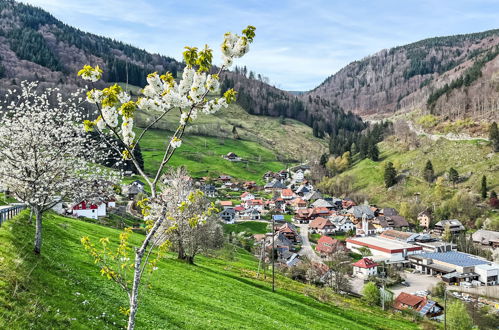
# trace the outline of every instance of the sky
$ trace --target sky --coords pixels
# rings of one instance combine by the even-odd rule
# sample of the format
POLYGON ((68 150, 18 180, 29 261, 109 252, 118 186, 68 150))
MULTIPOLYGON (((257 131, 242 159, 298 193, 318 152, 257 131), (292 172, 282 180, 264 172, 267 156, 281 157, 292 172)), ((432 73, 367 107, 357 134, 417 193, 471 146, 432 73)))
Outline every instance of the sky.
POLYGON ((65 23, 85 31, 113 38, 147 50, 181 60, 181 55, 184 46, 196 46, 200 48, 207 44, 214 48, 216 64, 220 62, 219 48, 225 31, 239 32, 248 25, 256 26, 256 37, 249 53, 234 63, 270 78, 271 83, 282 89, 294 91, 307 91, 317 86, 329 76, 348 64, 384 49, 402 45, 431 37, 476 32, 499 28, 499 1, 495 0, 349 0, 298 0, 281 1, 235 0, 183 1, 155 0, 27 0, 23 2, 43 8, 65 23))

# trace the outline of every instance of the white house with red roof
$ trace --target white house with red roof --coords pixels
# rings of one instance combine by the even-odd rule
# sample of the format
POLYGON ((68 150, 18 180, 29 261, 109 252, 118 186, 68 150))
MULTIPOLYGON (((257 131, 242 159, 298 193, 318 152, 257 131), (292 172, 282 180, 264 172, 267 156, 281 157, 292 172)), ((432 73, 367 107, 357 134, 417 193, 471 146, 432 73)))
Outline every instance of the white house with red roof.
POLYGON ((377 275, 377 270, 378 264, 371 259, 365 257, 352 264, 353 266, 353 274, 354 276, 358 276, 364 278, 368 278, 369 276, 373 276, 377 275))
POLYGON ((220 206, 221 206, 225 209, 234 207, 233 206, 233 205, 232 201, 220 201, 220 206))
POLYGON ((294 198, 294 192, 290 189, 283 189, 281 192, 281 198, 283 198, 285 200, 290 200, 294 198))
POLYGON ((106 203, 102 202, 81 201, 72 207, 72 214, 77 217, 84 217, 88 218, 97 219, 100 217, 106 216, 106 203))
POLYGON ((255 198, 255 197, 252 193, 248 192, 243 192, 245 193, 241 194, 240 199, 241 197, 241 201, 246 202, 250 200, 256 199, 255 198))
POLYGON ((263 210, 264 206, 264 201, 261 199, 252 199, 247 201, 246 201, 245 205, 247 209, 252 208, 253 208, 261 212, 263 210))

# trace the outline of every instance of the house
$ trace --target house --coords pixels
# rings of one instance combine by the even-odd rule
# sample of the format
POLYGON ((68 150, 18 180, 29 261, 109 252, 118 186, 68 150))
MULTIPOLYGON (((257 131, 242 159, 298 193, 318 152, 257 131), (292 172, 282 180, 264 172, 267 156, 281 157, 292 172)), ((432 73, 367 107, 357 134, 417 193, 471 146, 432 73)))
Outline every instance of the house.
POLYGON ((241 188, 241 184, 237 182, 226 182, 225 184, 224 182, 224 187, 225 187, 233 191, 239 191, 241 188))
POLYGON ((246 202, 250 200, 256 199, 255 198, 254 194, 253 194, 249 192, 243 192, 245 193, 241 194, 240 199, 241 197, 241 201, 246 202))
POLYGON ((293 191, 290 189, 282 189, 281 194, 281 198, 285 200, 289 200, 293 199, 294 195, 293 191))
POLYGON ((289 172, 286 170, 282 170, 277 173, 282 181, 284 181, 288 179, 289 177, 289 172))
MULTIPOLYGON (((293 242, 286 237, 283 233, 279 232, 278 232, 274 234, 274 248, 276 249, 278 256, 286 251, 293 249, 293 242)), ((271 235, 271 239, 267 239, 266 242, 266 249, 271 251, 272 247, 272 237, 271 235)))
POLYGON ((476 232, 472 234, 472 236, 473 242, 488 246, 495 248, 499 247, 499 232, 487 230, 477 230, 476 232))
POLYGON ((291 207, 295 210, 307 208, 307 202, 302 199, 302 198, 299 197, 294 199, 290 202, 291 207))
POLYGON ((301 238, 297 231, 296 227, 292 224, 287 222, 277 228, 277 230, 293 243, 297 243, 301 242, 301 238))
POLYGON ((106 203, 100 202, 81 201, 72 207, 72 214, 78 217, 83 217, 95 219, 99 219, 97 218, 106 216, 106 203))
POLYGON ((233 206, 233 205, 232 201, 220 201, 219 203, 221 204, 219 205, 225 209, 234 207, 233 206))
POLYGON ((330 221, 335 225, 337 233, 338 232, 343 232, 345 233, 355 229, 355 226, 351 220, 348 216, 340 215, 336 215, 338 216, 334 216, 330 217, 330 221))
POLYGON ((425 210, 425 211, 419 213, 417 219, 419 223, 420 226, 424 228, 429 228, 431 223, 431 215, 429 211, 425 210))
POLYGON ((200 189, 205 195, 205 196, 210 197, 212 198, 216 196, 216 187, 213 185, 207 184, 203 184, 200 189))
POLYGON ((396 209, 392 208, 383 208, 378 211, 378 214, 382 216, 394 216, 399 215, 398 211, 396 209))
POLYGON ((145 185, 142 181, 138 180, 135 180, 127 186, 123 186, 123 194, 128 196, 129 199, 132 200, 140 193, 144 193, 144 189, 145 185))
POLYGON ((264 207, 264 201, 261 199, 254 199, 250 200, 247 200, 245 204, 246 208, 254 208, 259 211, 262 211, 264 207))
POLYGON ((353 275, 356 276, 366 279, 371 276, 376 276, 377 274, 377 270, 378 264, 373 261, 372 259, 365 257, 352 264, 353 268, 353 275))
POLYGON ((354 206, 356 206, 356 203, 352 200, 348 198, 346 198, 342 200, 342 208, 345 209, 349 209, 354 206))
POLYGON ((394 301, 393 308, 399 311, 407 309, 411 309, 417 312, 422 316, 427 317, 434 317, 439 315, 443 312, 443 308, 436 302, 427 298, 414 295, 403 292, 401 292, 398 297, 394 301))
POLYGON ((309 201, 321 199, 323 198, 323 195, 318 191, 311 191, 303 196, 303 198, 305 201, 309 201))
POLYGON ((335 206, 331 203, 323 199, 318 199, 314 201, 316 202, 311 203, 313 204, 311 205, 316 208, 322 207, 327 208, 331 210, 335 208, 335 206))
POLYGON ((388 216, 378 215, 372 222, 378 233, 385 231, 385 230, 398 229, 408 228, 409 224, 404 217, 398 215, 388 216))
POLYGON ((305 177, 304 171, 302 169, 298 169, 293 175, 293 179, 295 182, 300 183, 304 180, 304 175, 305 177))
POLYGON ((309 232, 312 233, 318 233, 323 235, 327 235, 332 234, 335 232, 336 228, 331 222, 330 220, 320 217, 318 217, 309 223, 309 232))
POLYGON ((275 179, 276 175, 274 172, 270 171, 267 172, 263 175, 263 179, 267 182, 271 181, 271 180, 275 179))
POLYGON ((243 183, 243 188, 247 190, 252 190, 257 188, 256 182, 254 181, 247 181, 243 183))
POLYGON ((304 209, 299 209, 295 211, 295 220, 299 222, 300 223, 308 223, 312 220, 318 217, 322 217, 326 218, 330 216, 331 215, 331 211, 330 211, 326 208, 308 208, 304 209))
POLYGON ((333 238, 329 236, 321 236, 317 243, 316 248, 315 248, 317 252, 319 252, 321 256, 326 256, 336 252, 344 249, 344 247, 339 240, 333 238))
POLYGON ((234 221, 236 214, 235 209, 230 207, 228 208, 224 208, 224 210, 219 213, 219 217, 226 223, 230 224, 234 223, 234 221))
POLYGON ((435 224, 434 228, 434 232, 439 235, 442 235, 445 230, 445 229, 448 225, 453 236, 454 235, 455 235, 465 231, 465 228, 458 219, 452 219, 450 220, 442 220, 435 224))
POLYGON ((261 216, 259 211, 257 209, 253 208, 249 208, 249 209, 242 210, 239 214, 239 218, 242 220, 260 220, 261 216))
POLYGON ((348 214, 350 214, 355 219, 359 219, 357 220, 363 219, 364 215, 366 216, 368 220, 374 219, 375 216, 373 211, 372 210, 369 205, 360 205, 358 206, 353 206, 348 210, 348 214))
POLYGON ((304 185, 300 185, 295 191, 296 194, 300 196, 303 196, 311 191, 310 190, 308 187, 309 186, 304 185))
POLYGON ((272 192, 276 191, 279 192, 286 188, 286 186, 278 180, 275 179, 265 184, 264 189, 267 192, 272 192))
POLYGON ((220 175, 218 178, 218 180, 224 183, 230 182, 232 179, 232 177, 227 175, 220 175))
POLYGON ((242 159, 234 153, 233 152, 229 152, 227 155, 223 156, 223 158, 230 161, 235 162, 241 161, 242 159))

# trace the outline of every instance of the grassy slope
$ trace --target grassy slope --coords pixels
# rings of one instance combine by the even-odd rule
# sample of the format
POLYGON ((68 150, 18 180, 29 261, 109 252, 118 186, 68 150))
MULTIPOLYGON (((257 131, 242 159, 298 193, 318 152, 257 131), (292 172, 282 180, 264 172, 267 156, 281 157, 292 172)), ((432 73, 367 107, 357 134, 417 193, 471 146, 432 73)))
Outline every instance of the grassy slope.
POLYGON ((225 233, 229 233, 233 232, 235 233, 246 232, 254 234, 263 234, 267 232, 268 230, 268 223, 253 221, 245 221, 247 222, 243 222, 235 224, 225 224, 224 227, 224 231, 225 233))
MULTIPOLYGON (((196 267, 170 259, 160 262, 158 270, 150 283, 152 288, 142 292, 137 329, 196 328, 307 328, 311 329, 328 328, 359 329, 372 328, 409 329, 417 326, 391 314, 386 314, 377 309, 368 309, 355 300, 336 300, 337 304, 350 305, 350 307, 338 307, 318 301, 299 292, 306 291, 310 294, 314 289, 278 276, 277 283, 278 291, 272 295, 268 284, 251 278, 257 266, 253 257, 240 251, 235 261, 198 257, 196 267)), ((34 227, 27 225, 27 212, 0 227, 0 328, 25 329, 29 328, 44 329, 49 328, 94 329, 117 328, 124 325, 124 317, 118 313, 118 309, 126 299, 123 293, 110 281, 100 276, 96 267, 79 242, 80 237, 86 235, 95 241, 104 236, 111 237, 114 244, 118 231, 98 225, 52 215, 45 217, 43 255, 37 258, 32 254, 31 243, 34 227)))
MULTIPOLYGON (((455 189, 462 189, 478 193, 482 175, 487 175, 489 189, 499 190, 499 173, 498 169, 499 159, 499 153, 492 154, 491 147, 486 144, 475 141, 451 141, 440 139, 415 150, 409 151, 403 150, 397 142, 390 140, 385 141, 379 144, 381 155, 381 161, 376 162, 366 159, 357 163, 350 169, 339 176, 351 176, 355 178, 354 188, 369 195, 371 203, 376 203, 380 205, 397 207, 401 201, 414 197, 414 193, 420 192, 423 201, 431 202, 432 187, 422 179, 422 172, 428 159, 432 161, 436 176, 444 175, 452 166, 462 175, 473 172, 469 179, 457 185, 455 189), (409 175, 405 181, 388 190, 384 186, 384 165, 388 160, 394 163, 399 173, 407 169, 409 175)), ((447 182, 447 188, 452 191, 452 185, 447 182)))
MULTIPOLYGON (((279 170, 286 166, 286 159, 292 162, 300 162, 306 160, 310 154, 321 154, 326 150, 327 141, 313 137, 311 128, 295 120, 286 119, 283 125, 278 118, 272 117, 250 115, 235 103, 213 115, 200 114, 188 127, 181 147, 171 162, 172 166, 185 165, 194 176, 228 174, 242 179, 253 180, 259 179, 267 170, 279 170), (249 163, 232 163, 224 160, 220 157, 230 152, 234 152, 249 163), (235 125, 239 139, 235 139, 232 130, 235 125)), ((177 111, 172 111, 155 125, 156 130, 144 138, 141 144, 148 171, 153 171, 162 159, 161 151, 169 140, 172 130, 177 129, 179 116, 177 111)), ((145 127, 154 115, 150 113, 138 112, 136 118, 137 127, 145 127)))
MULTIPOLYGON (((213 137, 207 137, 191 135, 184 136, 182 145, 176 152, 169 163, 170 166, 186 166, 190 173, 196 177, 209 176, 216 177, 221 174, 227 174, 235 177, 239 179, 254 180, 261 180, 263 174, 268 170, 276 171, 285 167, 284 163, 277 160, 274 152, 254 142, 229 139, 221 139, 213 137), (249 162, 231 162, 226 160, 221 157, 231 151, 249 162)), ((141 146, 145 163, 145 170, 150 173, 155 171, 162 159, 164 147, 169 138, 168 132, 160 130, 153 130, 146 134, 141 142, 141 146)))

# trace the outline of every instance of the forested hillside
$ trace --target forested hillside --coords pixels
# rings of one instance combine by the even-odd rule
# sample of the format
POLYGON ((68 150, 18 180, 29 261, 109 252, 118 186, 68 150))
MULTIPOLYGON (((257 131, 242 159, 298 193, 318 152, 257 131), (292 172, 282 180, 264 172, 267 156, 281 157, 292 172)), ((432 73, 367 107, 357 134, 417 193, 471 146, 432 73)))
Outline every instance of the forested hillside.
POLYGON ((324 99, 337 103, 343 108, 361 115, 386 114, 404 110, 422 109, 432 114, 454 119, 470 116, 476 119, 486 119, 497 116, 499 95, 498 90, 499 40, 499 29, 478 33, 426 39, 407 45, 381 51, 358 61, 353 62, 325 80, 320 86, 305 94, 304 98, 319 96, 324 99))
POLYGON ((169 71, 175 75, 182 65, 173 59, 168 57, 156 54, 151 54, 143 50, 112 39, 98 36, 84 32, 63 23, 41 9, 8 0, 0 0, 0 57, 1 61, 0 72, 0 87, 4 89, 17 84, 22 80, 39 80, 48 84, 56 84, 60 87, 69 87, 77 85, 76 72, 85 64, 98 65, 104 69, 103 81, 112 82, 128 82, 135 85, 144 86, 147 74, 156 71, 160 72, 169 71))

